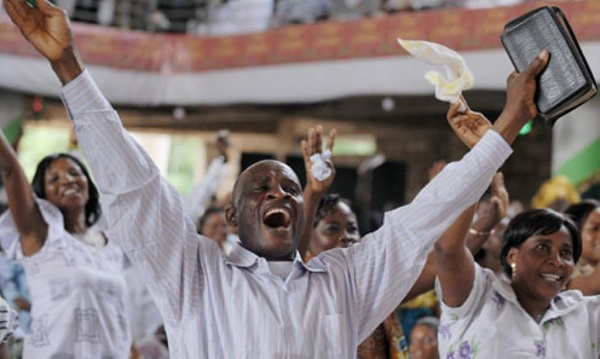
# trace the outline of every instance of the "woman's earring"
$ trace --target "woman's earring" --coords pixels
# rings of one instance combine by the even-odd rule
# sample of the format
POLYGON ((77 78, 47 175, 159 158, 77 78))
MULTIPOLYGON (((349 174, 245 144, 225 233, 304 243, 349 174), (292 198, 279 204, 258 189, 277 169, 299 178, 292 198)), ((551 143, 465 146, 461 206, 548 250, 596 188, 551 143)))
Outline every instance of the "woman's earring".
POLYGON ((510 264, 510 267, 512 271, 512 276, 514 279, 514 275, 515 277, 517 270, 516 272, 517 267, 516 262, 514 262, 510 264))

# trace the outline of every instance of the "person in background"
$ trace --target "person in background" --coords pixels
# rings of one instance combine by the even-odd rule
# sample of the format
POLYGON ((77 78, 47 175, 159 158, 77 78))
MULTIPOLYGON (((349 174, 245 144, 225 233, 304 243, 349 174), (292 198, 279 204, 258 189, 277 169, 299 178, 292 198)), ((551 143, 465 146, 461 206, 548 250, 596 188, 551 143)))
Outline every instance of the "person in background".
MULTIPOLYGON (((352 210, 348 201, 335 194, 328 194, 321 199, 315 215, 310 244, 304 257, 306 262, 324 252, 338 248, 348 248, 359 243, 361 239, 356 216, 352 210)), ((393 311, 375 330, 369 337, 358 346, 358 358, 364 359, 379 358, 392 358, 397 359, 408 358, 408 349, 402 328, 393 311)))
POLYGON ((572 279, 567 288, 580 290, 585 295, 596 295, 600 294, 600 202, 592 199, 587 199, 578 204, 572 205, 566 209, 564 213, 569 216, 575 222, 580 233, 583 247, 581 258, 575 268, 572 279))
POLYGON ((419 319, 414 326, 410 334, 410 341, 409 345, 410 357, 412 359, 439 359, 437 339, 439 323, 439 319, 436 317, 431 316, 425 317, 419 319))
MULTIPOLYGON (((312 221, 314 227, 310 229, 311 239, 304 257, 307 262, 323 252, 337 248, 347 248, 360 243, 358 221, 348 202, 335 194, 329 194, 322 197, 314 214, 306 212, 307 219, 312 221)), ((358 348, 358 358, 377 358, 381 357, 402 358, 408 357, 408 351, 404 333, 407 327, 412 330, 413 322, 400 324, 393 311, 358 348)), ((504 214, 509 201, 507 192, 502 181, 495 181, 492 190, 492 198, 489 202, 497 203, 497 206, 487 206, 481 205, 479 209, 479 218, 472 226, 472 231, 469 235, 469 248, 475 251, 480 247, 487 237, 490 231, 504 214)), ((405 298, 408 303, 417 301, 412 308, 421 305, 427 300, 433 302, 432 306, 437 307, 437 298, 433 290, 436 268, 432 255, 428 257, 425 268, 405 298)), ((430 169, 430 181, 445 167, 445 162, 438 162, 430 169)), ((307 208, 311 207, 310 203, 315 198, 306 198, 307 208)), ((322 131, 316 131, 316 138, 319 139, 322 131)), ((323 192, 331 185, 332 180, 323 188, 323 192)))
POLYGON ((115 241, 111 240, 105 233, 90 229, 101 216, 99 194, 83 164, 76 157, 66 154, 49 155, 40 161, 30 186, 11 146, 0 133, 0 168, 7 190, 10 211, 0 217, 0 240, 9 258, 21 261, 25 269, 31 295, 31 332, 26 336, 23 358, 50 358, 59 355, 69 355, 77 357, 93 357, 112 356, 118 358, 127 356, 131 343, 128 323, 125 312, 125 283, 122 273, 129 263, 115 241))
POLYGON ((332 5, 330 0, 277 0, 275 3, 275 8, 273 18, 272 17, 271 25, 276 27, 294 24, 304 24, 311 23, 329 18, 332 5))
MULTIPOLYGON (((585 297, 578 291, 564 290, 571 277, 582 250, 581 238, 575 224, 563 214, 547 209, 525 211, 513 218, 505 231, 501 257, 503 269, 509 280, 502 280, 490 270, 481 268, 474 260, 465 246, 465 236, 472 221, 473 210, 469 209, 462 214, 459 219, 435 245, 439 285, 435 288, 442 303, 442 314, 438 338, 439 352, 441 357, 470 357, 475 356, 489 358, 521 357, 542 358, 550 357, 565 358, 596 358, 599 353, 598 343, 600 339, 600 297, 585 297)), ((459 111, 458 104, 450 108, 449 118, 466 116, 459 111)))
POLYGON ((198 234, 202 235, 215 241, 224 252, 228 254, 231 249, 232 244, 226 240, 229 233, 229 228, 225 216, 225 209, 221 207, 208 207, 199 219, 197 227, 198 229, 198 234))
POLYGON ((564 211, 569 205, 579 203, 581 200, 579 193, 568 177, 561 175, 557 175, 547 180, 541 185, 531 201, 531 207, 535 209, 550 208, 560 212, 564 211))
POLYGON ((0 293, 0 359, 10 359, 18 356, 14 356, 10 354, 8 343, 10 343, 12 337, 15 331, 18 330, 19 322, 18 315, 17 311, 13 309, 0 293))
POLYGON ((216 146, 219 153, 212 161, 202 179, 192 188, 188 194, 184 196, 184 207, 187 214, 196 224, 204 212, 210 205, 213 198, 228 172, 229 168, 229 150, 232 145, 229 130, 219 130, 216 135, 216 146))
POLYGON ((2 279, 2 293, 9 304, 14 308, 18 310, 20 327, 14 332, 12 341, 10 341, 9 346, 11 353, 21 353, 22 351, 24 337, 30 332, 31 319, 31 300, 25 270, 21 263, 6 258, 3 252, 0 259, 0 268, 2 279))
MULTIPOLYGON (((472 223, 466 236, 466 246, 473 255, 481 250, 486 244, 495 226, 499 224, 502 218, 506 216, 507 208, 509 204, 509 197, 501 174, 497 174, 492 182, 490 195, 485 194, 479 201, 476 207, 477 213, 477 219, 472 223)), ((439 316, 439 300, 434 290, 434 281, 437 273, 436 262, 433 257, 433 253, 430 253, 424 270, 407 298, 412 298, 404 302, 396 310, 397 317, 400 319, 404 333, 411 333, 413 327, 419 318, 429 316, 439 316)), ((483 135, 483 130, 489 127, 489 122, 480 113, 474 113, 473 119, 479 123, 480 127, 475 126, 479 132, 474 138, 461 128, 461 123, 452 116, 448 116, 447 120, 457 137, 470 149, 476 144, 477 138, 483 135)), ((446 161, 435 161, 428 171, 430 181, 438 175, 446 165, 446 161)), ((406 338, 410 341, 410 337, 406 338)))
POLYGON ((169 359, 168 344, 164 326, 160 326, 156 331, 149 335, 144 338, 137 343, 137 356, 134 356, 130 359, 169 359))
POLYGON ((531 357, 594 358, 598 356, 597 342, 600 338, 599 324, 600 314, 600 297, 583 297, 580 292, 564 289, 581 254, 581 241, 576 227, 566 216, 549 209, 524 211, 511 220, 505 233, 501 257, 503 268, 510 281, 503 280, 487 269, 483 269, 473 262, 464 247, 465 226, 456 229, 455 237, 448 236, 436 244, 439 282, 438 293, 443 302, 439 340, 440 356, 475 354, 482 357, 531 357))
POLYGON ((496 275, 505 276, 500 259, 500 255, 503 242, 503 235, 510 220, 508 217, 504 217, 492 230, 489 235, 488 238, 482 246, 480 250, 474 254, 474 260, 483 268, 487 268, 493 271, 496 275))

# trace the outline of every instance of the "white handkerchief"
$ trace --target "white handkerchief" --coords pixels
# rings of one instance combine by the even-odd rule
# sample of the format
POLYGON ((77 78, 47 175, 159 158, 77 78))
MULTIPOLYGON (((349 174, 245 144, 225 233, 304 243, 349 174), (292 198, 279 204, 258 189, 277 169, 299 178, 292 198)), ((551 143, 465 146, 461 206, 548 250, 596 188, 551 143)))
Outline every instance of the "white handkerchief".
POLYGON ((312 163, 311 170, 313 177, 319 181, 323 181, 328 178, 332 174, 332 170, 328 167, 325 161, 326 160, 331 158, 331 150, 326 150, 322 153, 316 153, 311 156, 310 159, 312 163))
POLYGON ((467 90, 473 86, 474 80, 471 72, 461 55, 451 49, 436 43, 425 41, 419 41, 405 40, 398 38, 399 44, 413 56, 430 64, 443 66, 447 75, 445 76, 435 71, 428 71, 425 75, 426 80, 435 86, 435 95, 437 99, 452 103, 456 103, 460 101, 460 96, 463 90, 467 90))

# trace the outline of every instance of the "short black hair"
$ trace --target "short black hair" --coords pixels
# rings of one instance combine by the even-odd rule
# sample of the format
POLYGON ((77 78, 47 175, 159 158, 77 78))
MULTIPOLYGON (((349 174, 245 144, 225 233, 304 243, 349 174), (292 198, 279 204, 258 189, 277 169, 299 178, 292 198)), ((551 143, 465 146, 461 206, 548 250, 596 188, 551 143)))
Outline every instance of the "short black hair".
POLYGON ((85 206, 86 226, 90 227, 98 221, 101 215, 101 209, 99 199, 99 193, 85 165, 75 156, 65 153, 59 153, 45 156, 38 164, 31 184, 34 192, 38 198, 46 199, 45 184, 44 178, 47 170, 53 162, 61 158, 65 158, 71 160, 77 164, 87 179, 88 183, 88 200, 85 206))
POLYGON ((565 215, 550 209, 535 209, 520 213, 511 220, 504 233, 503 240, 503 244, 500 256, 502 267, 507 275, 512 279, 512 271, 507 261, 507 256, 510 248, 517 248, 529 238, 538 235, 548 235, 556 232, 564 225, 570 233, 573 244, 573 257, 575 264, 579 260, 582 250, 582 244, 579 232, 574 222, 565 215))
POLYGON ((333 211, 339 202, 344 203, 350 207, 350 201, 346 200, 336 193, 331 193, 322 197, 319 203, 313 223, 313 228, 317 226, 322 219, 332 211, 333 211))
POLYGON ((572 219, 577 226, 581 232, 583 225, 591 213, 600 207, 600 201, 592 199, 586 199, 579 203, 570 206, 563 212, 567 215, 572 219))

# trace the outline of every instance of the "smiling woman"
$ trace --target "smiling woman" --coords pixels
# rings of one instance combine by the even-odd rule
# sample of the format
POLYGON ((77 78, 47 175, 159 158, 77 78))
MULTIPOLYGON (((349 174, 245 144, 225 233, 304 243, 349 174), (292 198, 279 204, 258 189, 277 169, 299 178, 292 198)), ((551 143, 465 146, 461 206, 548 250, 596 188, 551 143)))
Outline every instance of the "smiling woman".
MULTIPOLYGON (((521 357, 542 358, 548 357, 589 358, 598 356, 600 308, 600 297, 584 297, 579 291, 564 290, 582 253, 581 239, 574 223, 564 215, 549 209, 525 211, 512 220, 505 231, 501 255, 501 261, 508 278, 504 279, 497 276, 490 270, 479 267, 462 247, 450 245, 453 241, 450 237, 443 238, 436 246, 436 257, 438 264, 439 285, 437 289, 439 297, 443 299, 439 341, 440 355, 444 357, 467 353, 487 358, 521 357)), ((454 242, 459 244, 460 230, 454 242)), ((465 220, 467 229, 470 221, 465 220)))
MULTIPOLYGON (((359 232, 358 223, 355 213, 351 210, 350 202, 336 194, 328 194, 320 199, 315 216, 311 233, 311 239, 305 257, 306 262, 326 251, 336 248, 348 248, 360 242, 361 238, 359 232)), ((393 311, 357 348, 357 357, 361 359, 387 357, 399 359, 409 358, 405 337, 400 324, 393 311)))
MULTIPOLYGON (((101 209, 99 203, 99 194, 86 168, 78 158, 68 154, 62 153, 47 156, 40 161, 35 172, 32 182, 32 188, 37 196, 50 202, 56 205, 64 211, 69 209, 76 210, 83 206, 85 210, 85 223, 86 227, 91 226, 97 222, 101 214, 101 209), (66 181, 68 183, 67 187, 61 184, 66 181)), ((68 232, 76 232, 75 229, 68 232)))
POLYGON ((14 152, 3 135, 0 135, 0 168, 7 191, 10 211, 0 217, 0 241, 8 255, 23 262, 31 294, 31 332, 25 339, 23 358, 80 357, 104 357, 125 358, 129 355, 130 337, 124 303, 125 283, 121 272, 128 263, 116 242, 108 240, 104 234, 90 228, 100 220, 99 194, 87 170, 78 158, 68 154, 47 155, 38 165, 30 187, 14 152))

